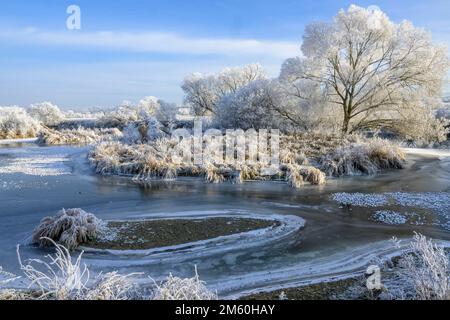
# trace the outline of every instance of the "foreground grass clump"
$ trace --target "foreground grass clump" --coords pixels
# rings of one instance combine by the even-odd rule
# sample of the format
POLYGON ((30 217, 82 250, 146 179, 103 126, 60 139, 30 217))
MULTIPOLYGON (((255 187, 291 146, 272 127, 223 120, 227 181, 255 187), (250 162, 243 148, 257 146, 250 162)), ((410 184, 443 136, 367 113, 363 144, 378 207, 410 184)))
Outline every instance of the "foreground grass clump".
POLYGON ((362 174, 366 174, 370 175, 375 174, 384 169, 400 169, 404 167, 405 159, 404 153, 395 145, 384 140, 378 139, 374 139, 366 142, 351 144, 347 146, 337 148, 337 149, 326 154, 320 160, 321 168, 328 176, 340 176, 362 174))
MULTIPOLYGON (((450 279, 449 258, 443 248, 438 246, 431 240, 420 234, 416 234, 413 239, 410 245, 410 251, 402 256, 399 261, 400 271, 400 275, 406 285, 413 288, 414 296, 411 298, 419 300, 450 300, 450 279)), ((407 297, 408 292, 400 294, 407 297)))
POLYGON ((131 278, 141 274, 133 274, 123 275, 115 271, 107 273, 101 273, 92 278, 91 273, 87 266, 82 262, 83 251, 76 258, 72 257, 67 247, 57 244, 52 239, 45 239, 54 246, 56 251, 54 255, 47 255, 45 259, 30 259, 24 262, 20 256, 19 245, 17 249, 18 258, 27 288, 22 290, 8 288, 4 285, 20 277, 5 272, 0 269, 0 275, 4 274, 8 280, 0 280, 0 300, 122 300, 147 299, 170 300, 207 300, 218 299, 217 295, 207 289, 204 282, 200 281, 196 270, 195 277, 186 279, 170 276, 149 295, 143 292, 138 292, 136 283, 131 278))
POLYGON ((197 268, 195 268, 195 276, 192 278, 184 278, 175 277, 170 274, 166 280, 160 285, 155 283, 156 289, 153 296, 153 300, 218 300, 217 294, 211 291, 206 287, 204 282, 200 280, 198 275, 197 268))
MULTIPOLYGON (((68 249, 47 238, 46 241, 54 245, 56 251, 55 255, 47 255, 48 262, 38 259, 31 259, 25 263, 22 260, 18 249, 18 256, 21 269, 29 283, 28 290, 32 291, 33 295, 26 296, 24 292, 9 290, 9 294, 15 293, 10 298, 16 299, 23 296, 29 299, 50 300, 120 300, 129 299, 134 285, 129 278, 133 275, 121 275, 116 272, 107 273, 98 275, 95 279, 90 279, 90 273, 86 265, 82 265, 82 252, 77 258, 73 260, 68 249)), ((8 290, 4 293, 8 294, 8 290)))
POLYGON ((71 250, 76 248, 81 244, 89 241, 95 239, 103 226, 103 222, 92 214, 79 209, 63 209, 56 214, 56 216, 43 218, 38 227, 34 230, 32 238, 33 243, 37 243, 41 246, 52 246, 54 241, 62 244, 71 250))
POLYGON ((106 129, 83 129, 85 128, 56 130, 45 128, 39 133, 37 142, 40 144, 49 145, 84 145, 91 144, 103 141, 109 141, 118 139, 122 137, 122 134, 120 130, 116 128, 106 129))

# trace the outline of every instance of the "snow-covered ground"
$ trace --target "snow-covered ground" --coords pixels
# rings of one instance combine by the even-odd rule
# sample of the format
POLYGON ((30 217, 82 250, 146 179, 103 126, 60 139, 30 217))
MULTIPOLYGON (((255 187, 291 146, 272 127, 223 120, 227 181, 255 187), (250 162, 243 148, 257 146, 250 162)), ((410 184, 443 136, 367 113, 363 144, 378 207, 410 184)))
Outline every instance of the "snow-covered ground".
POLYGON ((5 145, 21 143, 33 143, 37 141, 37 138, 28 138, 24 139, 0 139, 0 145, 5 145))

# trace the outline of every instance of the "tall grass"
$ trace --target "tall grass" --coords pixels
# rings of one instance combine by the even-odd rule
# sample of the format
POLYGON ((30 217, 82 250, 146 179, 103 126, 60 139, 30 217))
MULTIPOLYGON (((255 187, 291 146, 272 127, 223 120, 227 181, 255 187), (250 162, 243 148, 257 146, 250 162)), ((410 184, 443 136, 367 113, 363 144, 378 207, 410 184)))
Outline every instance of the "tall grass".
POLYGON ((183 278, 175 277, 170 274, 166 280, 159 285, 155 282, 156 289, 152 298, 154 300, 217 300, 218 298, 217 294, 211 291, 206 287, 204 282, 200 280, 198 275, 197 268, 195 268, 195 276, 191 278, 183 278))
POLYGON ((52 244, 56 250, 55 255, 46 255, 47 261, 39 259, 31 259, 23 263, 19 250, 19 245, 17 248, 17 253, 21 269, 28 281, 28 289, 34 291, 37 299, 46 300, 50 299, 61 300, 119 300, 128 299, 134 285, 129 279, 130 275, 121 275, 116 272, 101 274, 96 277, 91 285, 91 279, 89 270, 85 264, 82 264, 83 251, 74 259, 72 259, 70 252, 66 247, 56 243, 51 239, 44 239, 52 244))
POLYGON ((383 169, 400 169, 404 167, 405 160, 405 156, 399 147, 385 140, 379 139, 373 139, 366 142, 351 144, 347 146, 337 148, 323 156, 320 160, 320 167, 328 176, 338 176, 364 174, 372 175, 377 173, 383 169))

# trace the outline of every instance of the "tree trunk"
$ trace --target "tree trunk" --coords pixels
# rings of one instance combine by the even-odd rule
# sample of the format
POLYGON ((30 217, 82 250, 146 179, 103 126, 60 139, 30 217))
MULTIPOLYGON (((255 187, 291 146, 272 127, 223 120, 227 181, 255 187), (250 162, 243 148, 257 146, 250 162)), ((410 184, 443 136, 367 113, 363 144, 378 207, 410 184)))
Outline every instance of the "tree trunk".
POLYGON ((342 127, 342 131, 343 135, 347 135, 349 131, 349 126, 350 118, 346 115, 345 114, 344 119, 342 127))

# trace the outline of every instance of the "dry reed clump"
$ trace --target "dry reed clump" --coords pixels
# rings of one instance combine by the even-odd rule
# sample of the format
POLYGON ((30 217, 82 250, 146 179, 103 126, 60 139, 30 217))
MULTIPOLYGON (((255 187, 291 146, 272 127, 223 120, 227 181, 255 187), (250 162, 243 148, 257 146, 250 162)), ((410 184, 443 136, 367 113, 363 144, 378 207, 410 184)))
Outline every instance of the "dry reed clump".
POLYGON ((50 246, 55 241, 62 244, 71 250, 77 248, 80 244, 85 243, 96 238, 96 237, 103 226, 103 222, 92 214, 79 209, 63 209, 56 214, 56 216, 42 219, 40 225, 34 230, 32 238, 33 242, 38 244, 41 246, 50 246))
POLYGON ((306 181, 313 185, 321 185, 326 184, 326 177, 325 173, 321 171, 321 170, 311 166, 304 166, 300 168, 300 173, 306 181))
MULTIPOLYGON (((287 170, 281 168, 276 172, 268 174, 262 173, 264 166, 257 162, 253 164, 236 161, 228 162, 219 155, 211 155, 205 159, 205 165, 195 165, 190 162, 185 162, 174 150, 178 143, 177 139, 162 138, 145 144, 136 144, 130 145, 118 142, 105 142, 98 145, 90 152, 89 159, 96 173, 104 175, 119 175, 134 176, 137 181, 146 181, 156 178, 173 179, 179 176, 187 176, 204 177, 207 182, 216 183, 227 181, 238 183, 251 180, 267 180, 283 178, 287 170)), ((316 185, 325 183, 325 175, 318 169, 304 164, 308 163, 306 157, 300 154, 292 165, 298 167, 297 175, 301 175, 303 180, 316 185)), ((301 185, 299 178, 292 176, 288 180, 295 180, 292 185, 297 187, 301 185)))
POLYGON ((83 251, 77 258, 73 260, 68 249, 61 245, 57 244, 51 239, 45 239, 55 246, 56 251, 55 255, 47 255, 48 262, 38 259, 31 259, 23 264, 18 247, 16 248, 21 269, 29 283, 28 289, 35 292, 36 299, 43 300, 116 300, 127 299, 130 292, 133 286, 129 279, 130 275, 124 276, 114 272, 103 275, 101 274, 94 279, 93 286, 89 286, 90 282, 90 272, 86 265, 81 265, 83 251))
MULTIPOLYGON (((414 292, 413 299, 424 300, 446 300, 450 299, 450 281, 449 258, 442 247, 439 247, 424 236, 416 233, 410 245, 410 252, 401 256, 399 264, 401 268, 400 275, 404 282, 406 287, 412 287, 414 292)), ((405 297, 407 294, 403 294, 405 297)))
POLYGON ((49 145, 84 145, 91 144, 103 141, 109 141, 116 140, 122 137, 122 133, 119 129, 115 128, 107 129, 83 129, 85 128, 56 130, 45 128, 39 133, 37 142, 40 144, 49 145))
POLYGON ((166 281, 159 285, 155 282, 156 289, 153 295, 153 300, 218 300, 217 294, 211 291, 206 287, 204 282, 200 280, 198 275, 197 268, 195 268, 195 277, 182 279, 184 278, 175 277, 170 274, 166 280, 166 281))
POLYGON ((282 163, 287 164, 294 163, 300 165, 308 165, 310 160, 317 161, 324 155, 333 151, 340 147, 343 147, 355 143, 361 142, 363 138, 355 135, 343 136, 335 134, 326 134, 312 132, 308 133, 299 133, 287 135, 282 135, 280 138, 280 159, 282 163))
POLYGON ((376 173, 383 169, 400 169, 404 167, 405 157, 403 153, 398 147, 387 141, 379 139, 373 139, 371 141, 338 148, 324 156, 320 160, 321 169, 329 176, 339 176, 361 174, 367 174, 371 175, 376 173))

